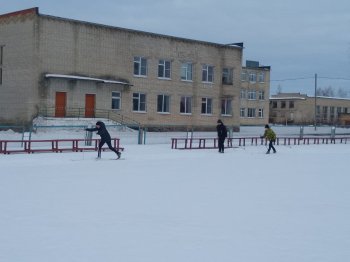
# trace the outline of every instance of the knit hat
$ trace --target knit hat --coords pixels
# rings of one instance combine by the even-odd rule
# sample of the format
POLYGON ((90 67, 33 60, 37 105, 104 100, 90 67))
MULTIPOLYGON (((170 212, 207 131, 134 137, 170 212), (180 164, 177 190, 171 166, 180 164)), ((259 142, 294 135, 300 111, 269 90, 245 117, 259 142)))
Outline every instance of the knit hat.
POLYGON ((267 124, 266 123, 265 128, 269 128, 269 125, 267 124))
POLYGON ((217 119, 217 123, 223 124, 221 123, 223 122, 219 119, 218 121, 217 119))

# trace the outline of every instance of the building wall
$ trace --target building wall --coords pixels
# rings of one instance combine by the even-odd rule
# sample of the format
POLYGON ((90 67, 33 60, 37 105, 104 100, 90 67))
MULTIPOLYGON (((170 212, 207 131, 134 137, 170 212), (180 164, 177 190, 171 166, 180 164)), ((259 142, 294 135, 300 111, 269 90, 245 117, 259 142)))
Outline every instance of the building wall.
POLYGON ((250 67, 242 67, 241 83, 240 104, 240 125, 263 125, 268 123, 269 117, 270 74, 270 67, 258 67, 254 68, 250 67), (262 110, 262 115, 259 115, 259 110, 262 110), (258 78, 261 74, 264 78, 258 78), (255 112, 250 112, 253 110, 255 112))
POLYGON ((31 120, 37 111, 38 99, 37 48, 35 44, 37 19, 36 8, 24 11, 0 16, 0 46, 3 46, 2 84, 0 84, 0 123, 15 125, 25 123, 31 120))
MULTIPOLYGON (((295 94, 279 94, 271 97, 270 102, 270 123, 289 124, 315 124, 315 97, 308 97, 307 95, 295 94), (291 102, 295 106, 293 107, 289 106, 291 102)), ((340 113, 345 113, 350 112, 350 99, 340 98, 316 97, 316 109, 317 107, 316 120, 317 124, 338 124, 338 117, 340 113)))
POLYGON ((222 118, 227 125, 239 126, 239 97, 242 48, 232 47, 196 41, 98 25, 45 16, 40 16, 39 30, 40 34, 40 42, 41 71, 47 73, 70 74, 104 78, 121 79, 134 85, 129 88, 122 88, 117 86, 95 85, 81 81, 75 85, 55 80, 45 81, 42 87, 42 105, 54 106, 53 96, 56 91, 65 91, 68 95, 67 107, 73 106, 84 107, 84 93, 96 93, 96 108, 103 109, 111 109, 111 91, 122 90, 122 107, 118 112, 146 125, 178 125, 213 126, 218 118, 222 118), (148 63, 148 72, 146 77, 138 77, 133 75, 133 61, 135 56, 147 57, 148 63), (145 93, 147 101, 146 113, 133 112, 132 107, 132 95, 136 92, 145 93), (158 69, 158 63, 160 59, 171 60, 171 79, 159 79, 157 75, 158 69), (180 74, 181 65, 182 61, 189 61, 193 63, 193 81, 181 81, 180 74), (157 113, 157 96, 161 94, 170 95, 170 113, 157 113), (180 114, 180 98, 185 95, 193 97, 192 116, 180 114), (201 81, 202 64, 214 65, 214 82, 209 84, 201 81), (233 114, 229 116, 221 116, 221 99, 224 95, 233 99, 233 114), (213 112, 209 115, 201 115, 201 97, 209 97, 213 99, 213 112), (234 76, 232 85, 222 85, 221 76, 223 67, 233 68, 234 76))
POLYGON ((38 9, 34 8, 0 16, 0 45, 4 46, 3 82, 0 87, 1 94, 0 109, 5 113, 1 115, 0 122, 28 122, 39 113, 45 112, 49 115, 54 115, 56 103, 56 92, 65 92, 67 96, 66 107, 68 112, 84 111, 86 94, 95 94, 96 98, 95 110, 111 110, 112 92, 121 92, 121 107, 114 112, 139 122, 145 126, 180 126, 206 128, 214 128, 219 117, 228 126, 239 128, 239 124, 265 124, 268 117, 268 105, 270 72, 269 68, 255 68, 256 73, 264 71, 264 82, 241 82, 242 60, 243 48, 237 45, 224 45, 107 26, 39 14, 38 9), (241 88, 248 89, 264 90, 264 99, 253 101, 240 101, 241 88), (240 109, 242 105, 264 109, 264 117, 246 118, 240 117, 240 109), (134 76, 134 57, 145 57, 148 64, 146 76, 134 76), (52 77, 52 74, 79 76, 120 81, 130 85, 105 83, 78 79, 52 77), (167 79, 157 77, 158 63, 162 59, 171 61, 171 77, 167 79), (133 96, 136 93, 146 94, 146 111, 133 111, 133 96), (170 99, 170 112, 162 113, 157 112, 157 95, 168 95, 170 99), (190 82, 181 80, 181 66, 182 62, 191 62, 193 66, 193 78, 190 82), (189 115, 180 113, 180 101, 183 96, 192 97, 192 111, 189 115), (210 83, 202 81, 202 65, 211 65, 214 70, 214 80, 210 83), (208 114, 201 113, 203 97, 212 99, 212 112, 208 114), (233 81, 224 85, 222 79, 223 68, 233 69, 233 81), (231 100, 232 112, 222 115, 221 110, 223 99, 231 100))

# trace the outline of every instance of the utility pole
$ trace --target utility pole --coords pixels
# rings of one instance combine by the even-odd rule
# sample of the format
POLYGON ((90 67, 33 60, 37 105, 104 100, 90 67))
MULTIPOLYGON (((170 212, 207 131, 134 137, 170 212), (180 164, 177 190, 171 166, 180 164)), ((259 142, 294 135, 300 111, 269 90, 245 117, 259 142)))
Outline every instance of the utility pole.
POLYGON ((315 92, 314 101, 314 127, 316 131, 317 119, 317 105, 316 101, 317 85, 317 74, 315 74, 315 89, 314 94, 315 92))

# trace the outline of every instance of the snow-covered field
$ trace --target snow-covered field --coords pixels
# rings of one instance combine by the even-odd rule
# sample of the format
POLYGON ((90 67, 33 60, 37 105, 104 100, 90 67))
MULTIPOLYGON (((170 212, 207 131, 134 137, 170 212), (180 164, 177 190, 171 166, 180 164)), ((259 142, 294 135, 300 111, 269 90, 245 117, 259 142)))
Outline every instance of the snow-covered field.
MULTIPOLYGON (((214 150, 170 150, 170 141, 160 132, 161 140, 167 142, 139 145, 122 137, 121 142, 126 149, 122 156, 125 160, 112 160, 114 153, 107 151, 102 153, 102 160, 95 161, 96 152, 74 153, 55 153, 0 155, 0 261, 9 262, 165 262, 230 262, 234 261, 251 262, 344 262, 350 260, 350 183, 349 166, 350 144, 277 146, 277 154, 265 155, 266 148, 262 146, 248 146, 244 148, 227 149, 224 155, 214 150)), ((149 139, 158 137, 154 133, 149 139)))

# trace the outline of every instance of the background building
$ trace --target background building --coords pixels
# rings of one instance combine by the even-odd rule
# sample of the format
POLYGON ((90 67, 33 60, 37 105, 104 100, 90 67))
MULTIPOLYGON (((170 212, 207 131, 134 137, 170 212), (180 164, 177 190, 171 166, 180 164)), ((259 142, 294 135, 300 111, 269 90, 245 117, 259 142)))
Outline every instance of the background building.
POLYGON ((331 124, 329 125, 341 124, 339 120, 340 114, 345 114, 350 112, 350 99, 343 98, 321 97, 323 96, 310 97, 304 94, 296 93, 281 93, 276 95, 272 95, 270 99, 270 123, 283 124, 299 124, 304 125, 311 124, 315 124, 315 117, 317 124, 331 124), (316 107, 316 113, 314 112, 316 107))
POLYGON ((269 117, 269 102, 268 104, 270 93, 270 66, 260 66, 258 61, 246 61, 246 66, 242 68, 241 77, 240 102, 240 121, 241 125, 263 125, 268 123, 269 117))
POLYGON ((240 122, 245 119, 244 124, 263 124, 267 122, 268 112, 269 80, 269 67, 247 67, 250 73, 256 75, 255 83, 249 80, 244 88, 249 93, 254 88, 257 99, 248 99, 246 104, 247 118, 239 116, 243 106, 240 102, 243 43, 225 45, 120 28, 39 14, 38 8, 0 15, 0 95, 0 123, 29 124, 37 115, 63 117, 106 117, 129 125, 138 124, 149 128, 170 129, 181 129, 191 127, 202 129, 209 129, 215 127, 217 119, 221 118, 225 124, 234 128, 239 128, 240 122), (255 117, 251 117, 250 108, 256 108, 255 117))

